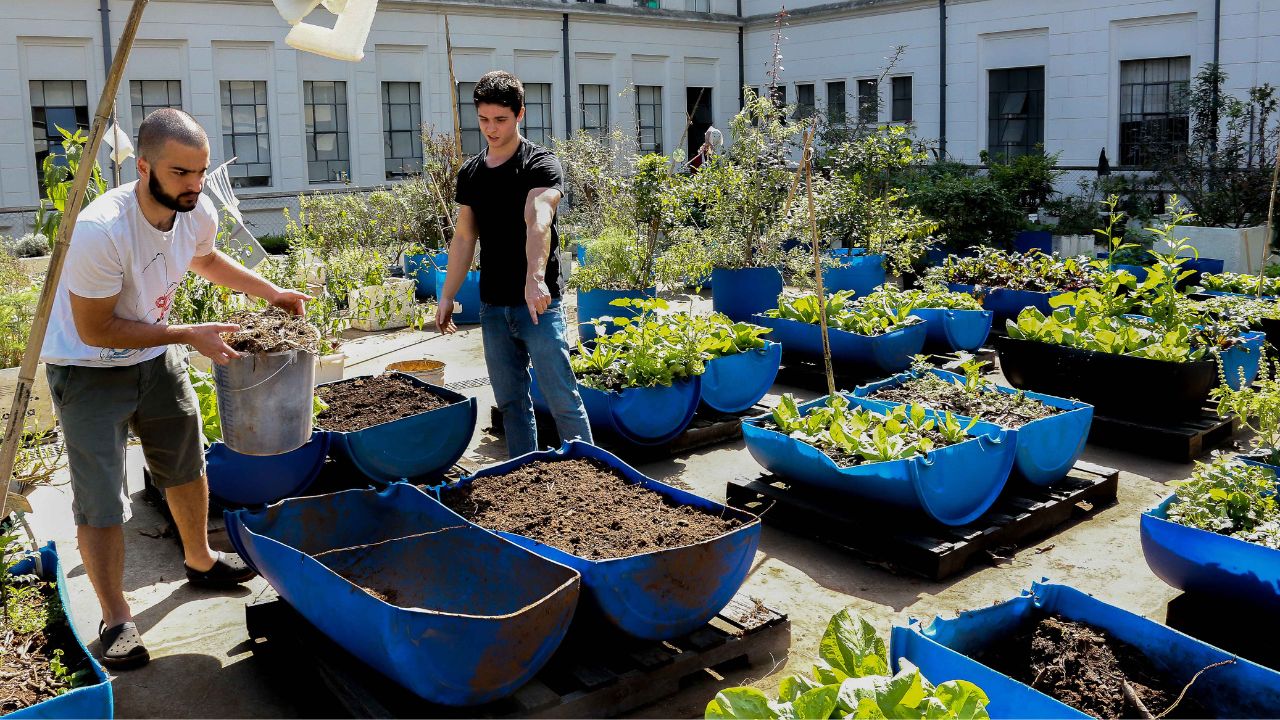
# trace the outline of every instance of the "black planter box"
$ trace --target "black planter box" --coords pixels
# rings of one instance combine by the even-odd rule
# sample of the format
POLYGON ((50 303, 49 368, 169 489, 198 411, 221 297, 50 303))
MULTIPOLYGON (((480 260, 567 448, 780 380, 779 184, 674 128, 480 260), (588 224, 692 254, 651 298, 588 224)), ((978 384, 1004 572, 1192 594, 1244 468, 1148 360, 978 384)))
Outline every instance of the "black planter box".
POLYGON ((1151 421, 1162 424, 1199 416, 1207 403, 1209 392, 1219 384, 1217 362, 1213 359, 1184 363, 1169 362, 1067 347, 1061 345, 1002 337, 993 337, 1001 368, 1012 387, 1076 399, 1094 405, 1096 414, 1110 417, 1151 421))

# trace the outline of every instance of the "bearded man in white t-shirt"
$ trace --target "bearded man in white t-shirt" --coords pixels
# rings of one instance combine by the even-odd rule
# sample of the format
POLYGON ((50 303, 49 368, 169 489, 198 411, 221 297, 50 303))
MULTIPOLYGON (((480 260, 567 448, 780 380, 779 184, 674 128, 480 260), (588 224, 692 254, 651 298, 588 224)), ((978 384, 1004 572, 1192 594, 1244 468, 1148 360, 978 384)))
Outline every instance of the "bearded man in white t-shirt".
POLYGON ((277 287, 213 247, 220 217, 209 198, 201 194, 210 154, 206 133, 186 112, 165 108, 151 113, 139 127, 137 171, 140 179, 104 193, 78 214, 42 353, 67 449, 79 549, 103 613, 99 630, 105 666, 117 670, 138 667, 150 660, 123 593, 124 547, 123 525, 130 517, 125 468, 125 450, 130 428, 139 438, 154 484, 162 488, 182 540, 186 575, 191 584, 225 589, 255 576, 238 555, 212 551, 205 533, 209 499, 202 446, 198 401, 186 375, 185 344, 222 365, 239 355, 219 335, 239 328, 229 323, 167 324, 175 292, 189 269, 213 283, 262 299, 300 315, 308 295, 277 287))

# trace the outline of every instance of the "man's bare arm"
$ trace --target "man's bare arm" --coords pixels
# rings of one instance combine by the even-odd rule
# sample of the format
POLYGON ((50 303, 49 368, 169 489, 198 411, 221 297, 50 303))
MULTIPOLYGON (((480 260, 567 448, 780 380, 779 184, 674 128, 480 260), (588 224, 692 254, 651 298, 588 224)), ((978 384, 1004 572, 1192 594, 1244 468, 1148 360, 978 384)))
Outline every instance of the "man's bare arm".
POLYGON ((135 349, 157 347, 172 344, 189 344, 216 363, 223 364, 240 355, 222 340, 219 333, 237 330, 237 325, 221 323, 208 323, 192 325, 180 325, 154 324, 124 319, 114 314, 119 294, 105 298, 88 298, 69 293, 74 323, 82 341, 90 346, 106 348, 135 349))

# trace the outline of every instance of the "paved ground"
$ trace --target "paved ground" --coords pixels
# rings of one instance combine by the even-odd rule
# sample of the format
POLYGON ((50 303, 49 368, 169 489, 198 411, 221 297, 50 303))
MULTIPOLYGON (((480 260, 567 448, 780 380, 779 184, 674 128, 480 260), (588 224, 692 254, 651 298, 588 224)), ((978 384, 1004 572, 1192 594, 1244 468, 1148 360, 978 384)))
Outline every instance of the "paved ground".
MULTIPOLYGON (((1085 459, 1122 470, 1118 503, 1000 562, 939 583, 896 575, 827 547, 767 527, 745 589, 791 616, 790 647, 778 647, 774 664, 729 675, 723 684, 753 682, 770 691, 787 671, 807 671, 828 618, 843 607, 853 606, 886 632, 892 623, 975 608, 1008 598, 1041 576, 1064 582, 1143 615, 1162 621, 1166 602, 1178 594, 1149 572, 1138 542, 1138 514, 1168 492, 1164 483, 1187 476, 1190 466, 1157 462, 1131 454, 1089 447, 1085 459)), ((147 667, 115 679, 116 713, 121 717, 296 717, 290 688, 273 687, 252 655, 244 625, 243 607, 264 584, 259 578, 246 589, 223 593, 194 590, 184 585, 178 544, 172 539, 152 537, 164 526, 160 514, 142 499, 141 459, 135 448, 130 457, 130 489, 134 494, 134 517, 126 526, 127 561, 126 590, 154 661, 147 667)), ((472 327, 450 337, 405 331, 348 342, 347 376, 380 372, 390 362, 427 356, 447 362, 447 383, 486 377, 478 328, 472 327)), ((34 494, 32 524, 39 538, 57 540, 67 572, 76 626, 84 638, 94 638, 100 614, 79 557, 69 511, 69 488, 45 488, 34 494)), ((686 457, 639 465, 641 470, 658 478, 678 481, 705 496, 723 501, 726 480, 759 469, 741 442, 698 451, 686 457)), ((718 686, 710 681, 634 713, 638 717, 698 717, 718 686)), ((463 391, 478 398, 480 421, 467 458, 479 464, 506 458, 501 441, 485 433, 493 394, 487 385, 463 391)))

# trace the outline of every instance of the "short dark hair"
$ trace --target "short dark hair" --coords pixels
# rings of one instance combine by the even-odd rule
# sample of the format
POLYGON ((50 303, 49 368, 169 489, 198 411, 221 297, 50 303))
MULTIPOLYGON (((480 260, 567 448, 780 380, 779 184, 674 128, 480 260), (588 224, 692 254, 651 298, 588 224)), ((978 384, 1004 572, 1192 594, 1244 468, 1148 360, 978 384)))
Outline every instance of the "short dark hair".
POLYGON ((138 155, 150 161, 154 160, 155 156, 170 139, 190 147, 199 148, 207 146, 208 138, 204 130, 190 114, 176 108, 161 108, 149 113, 138 128, 138 155))
POLYGON ((504 71, 492 71, 483 75, 476 84, 473 94, 473 101, 476 106, 482 103, 499 105, 507 108, 517 115, 524 106, 524 89, 520 80, 511 73, 504 71))

